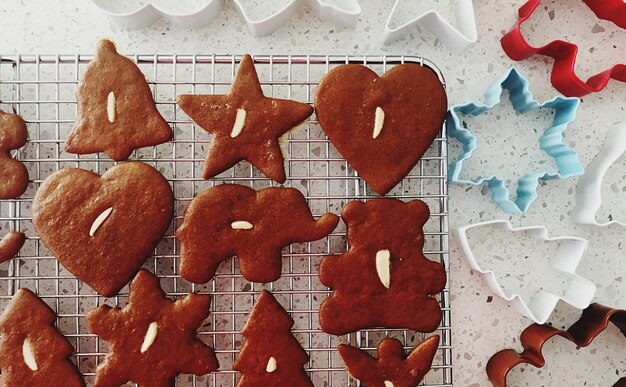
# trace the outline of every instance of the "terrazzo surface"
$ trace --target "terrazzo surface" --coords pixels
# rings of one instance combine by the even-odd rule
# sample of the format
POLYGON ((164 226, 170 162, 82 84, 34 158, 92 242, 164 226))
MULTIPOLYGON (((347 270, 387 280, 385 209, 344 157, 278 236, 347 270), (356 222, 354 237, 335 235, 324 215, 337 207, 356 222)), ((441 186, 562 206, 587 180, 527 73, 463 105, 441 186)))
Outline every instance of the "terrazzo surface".
MULTIPOLYGON (((192 30, 171 26, 162 20, 143 30, 127 31, 113 25, 90 2, 66 0, 3 1, 0 7, 0 52, 4 54, 23 53, 91 53, 97 40, 106 36, 113 39, 127 53, 232 54, 401 54, 424 56, 437 63, 446 77, 450 104, 480 101, 492 81, 514 64, 529 78, 535 99, 545 102, 559 94, 549 83, 552 60, 539 56, 515 64, 505 55, 499 44, 500 37, 515 23, 517 9, 524 1, 487 0, 474 2, 480 40, 462 56, 452 55, 430 32, 414 29, 403 38, 386 46, 380 45, 381 33, 394 1, 361 0, 364 11, 355 30, 337 28, 303 9, 286 25, 270 36, 259 38, 253 37, 232 3, 228 3, 219 17, 207 27, 192 30)), ((495 219, 508 219, 514 226, 545 225, 551 236, 574 235, 589 239, 589 246, 577 273, 597 284, 596 301, 612 307, 626 308, 626 260, 622 246, 626 233, 621 226, 598 227, 576 225, 569 219, 575 202, 576 178, 542 182, 538 188, 539 198, 524 216, 504 214, 494 204, 486 187, 450 186, 450 222, 452 227, 495 219)), ((489 386, 484 367, 491 354, 506 347, 519 348, 519 332, 530 323, 493 295, 479 274, 470 270, 455 242, 451 238, 451 269, 454 384, 460 386, 489 386)), ((504 98, 502 105, 478 118, 467 118, 467 125, 479 138, 479 148, 464 170, 468 177, 497 173, 503 179, 514 183, 521 175, 537 170, 554 170, 554 161, 538 149, 538 138, 550 117, 549 111, 520 114, 512 113, 510 103, 504 98)), ((535 15, 524 27, 532 44, 541 45, 557 37, 581 44, 577 69, 584 78, 626 59, 626 32, 605 21, 600 21, 578 0, 542 1, 535 15)), ((561 338, 550 341, 545 350, 548 365, 542 369, 522 368, 511 373, 512 385, 544 386, 608 386, 626 375, 623 353, 626 340, 613 326, 588 348, 579 349, 561 338)), ((504 283, 529 298, 536 289, 546 288, 558 290, 563 287, 560 277, 549 272, 550 249, 544 249, 535 242, 510 241, 510 235, 491 233, 476 240, 488 239, 490 244, 477 249, 495 257, 478 257, 484 265, 498 270, 504 283)), ((601 148, 608 128, 626 119, 626 84, 612 81, 604 91, 584 97, 575 121, 564 132, 564 142, 578 152, 583 165, 590 163, 601 148)), ((604 202, 598 217, 626 220, 626 206, 621 196, 626 190, 626 160, 620 159, 609 172, 602 189, 604 202)), ((454 3, 431 0, 416 2, 403 13, 407 18, 429 8, 439 9, 450 18, 454 18, 454 3)), ((560 301, 549 322, 558 327, 567 327, 578 318, 580 311, 560 301)), ((450 158, 458 154, 459 145, 450 141, 450 158)))

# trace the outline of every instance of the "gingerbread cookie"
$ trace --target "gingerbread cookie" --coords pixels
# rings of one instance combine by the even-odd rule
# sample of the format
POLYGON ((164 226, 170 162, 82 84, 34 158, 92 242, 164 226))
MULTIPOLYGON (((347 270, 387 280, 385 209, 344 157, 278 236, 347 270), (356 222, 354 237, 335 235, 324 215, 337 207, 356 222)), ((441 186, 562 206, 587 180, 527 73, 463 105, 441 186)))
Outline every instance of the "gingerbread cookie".
POLYGON ((0 263, 6 262, 15 256, 23 246, 25 242, 25 234, 21 232, 13 231, 3 237, 0 241, 0 263))
POLYGON ((173 131, 157 110, 151 91, 143 74, 133 61, 117 53, 114 43, 108 40, 103 40, 98 43, 97 52, 80 81, 77 89, 78 114, 76 123, 65 144, 65 150, 70 153, 85 154, 104 152, 112 159, 118 161, 127 159, 134 149, 165 143, 173 138, 173 131))
POLYGON ((346 365, 348 372, 355 378, 368 387, 417 387, 431 368, 433 360, 438 348, 439 336, 432 336, 416 345, 409 355, 405 359, 402 343, 394 338, 386 338, 380 342, 377 349, 378 359, 371 356, 366 352, 360 349, 343 344, 339 346, 338 350, 346 365))
POLYGON ((314 385, 303 368, 309 361, 308 355, 291 332, 294 321, 285 310, 267 290, 263 290, 255 304, 241 334, 247 339, 232 368, 243 374, 236 387, 279 386, 292 386, 302 387, 314 385))
POLYGON ((373 70, 361 65, 349 64, 334 68, 321 81, 318 87, 315 102, 316 115, 321 127, 340 153, 375 191, 382 195, 386 194, 410 172, 433 142, 443 125, 447 109, 447 97, 444 89, 436 74, 426 67, 415 64, 403 64, 395 66, 380 77, 373 70))
POLYGON ((204 168, 203 175, 206 180, 229 169, 239 162, 245 159, 267 176, 279 183, 285 183, 284 159, 279 144, 279 138, 295 127, 304 122, 313 112, 313 108, 307 104, 289 100, 271 98, 264 96, 251 55, 244 55, 230 91, 227 95, 180 95, 177 99, 178 104, 182 110, 202 128, 213 135, 204 168))
POLYGON ((173 216, 173 192, 167 180, 151 166, 138 162, 128 162, 114 166, 101 176, 82 169, 63 169, 51 175, 42 183, 33 201, 33 223, 41 239, 63 265, 78 278, 86 283, 103 296, 108 297, 115 295, 135 275, 166 232, 173 216))
POLYGON ((203 375, 218 369, 219 365, 213 350, 201 341, 197 336, 196 331, 208 316, 211 299, 211 295, 189 294, 184 298, 174 301, 168 298, 160 287, 158 278, 143 268, 131 283, 128 305, 123 308, 114 308, 104 305, 88 313, 86 317, 90 330, 109 343, 109 350, 104 360, 97 368, 95 386, 119 386, 131 381, 142 386, 174 386, 175 377, 181 373, 203 375))
POLYGON ((74 352, 74 348, 54 326, 56 316, 53 310, 35 294, 27 289, 19 289, 5 310, 0 318, 0 367, 1 371, 0 380, 1 386, 64 387, 80 387, 85 385, 83 380, 75 365, 69 360, 69 356, 74 352))
POLYGON ((0 199, 11 199, 22 195, 26 190, 28 186, 28 171, 24 164, 19 161, 12 158, 10 154, 10 150, 18 149, 22 147, 26 144, 28 136, 27 127, 25 122, 20 116, 0 111, 0 199))
POLYGON ((440 303, 432 296, 441 292, 446 284, 446 274, 443 265, 428 259, 423 255, 424 237, 422 227, 429 218, 429 210, 425 203, 417 199, 406 203, 395 199, 376 199, 366 202, 352 201, 343 209, 342 217, 347 226, 347 236, 350 249, 343 254, 324 257, 319 267, 319 276, 321 283, 333 289, 333 293, 320 305, 319 318, 322 331, 337 335, 341 335, 370 327, 380 327, 409 329, 421 332, 431 332, 437 328, 441 319, 440 303))
POLYGON ((282 264, 281 250, 290 244, 318 240, 328 235, 336 226, 339 220, 336 215, 329 213, 323 215, 316 221, 312 216, 304 196, 297 189, 272 187, 257 191, 241 185, 224 184, 213 187, 196 196, 185 211, 183 222, 176 234, 181 244, 181 251, 179 272, 183 278, 196 283, 206 283, 213 277, 220 263, 236 255, 243 275, 248 281, 265 283, 275 281, 280 277, 282 264))

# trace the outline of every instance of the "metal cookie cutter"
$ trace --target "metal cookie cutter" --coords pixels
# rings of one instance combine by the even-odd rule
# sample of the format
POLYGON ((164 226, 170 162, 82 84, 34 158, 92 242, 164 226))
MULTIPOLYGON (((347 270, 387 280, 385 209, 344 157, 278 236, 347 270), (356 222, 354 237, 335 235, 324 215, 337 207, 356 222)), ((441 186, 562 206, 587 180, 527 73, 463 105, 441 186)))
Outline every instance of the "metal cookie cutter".
POLYGON ((174 25, 178 25, 192 28, 205 26, 211 23, 221 12, 226 0, 189 0, 183 2, 164 0, 90 0, 115 22, 125 28, 132 29, 138 29, 146 27, 154 23, 160 18, 164 18, 174 25))
MULTIPOLYGON (((550 56, 555 60, 552 72, 551 79, 553 86, 566 96, 581 96, 604 89, 611 78, 619 81, 626 82, 626 64, 619 64, 591 77, 585 82, 575 74, 575 64, 578 48, 575 44, 559 40, 553 41, 542 47, 532 47, 522 35, 521 26, 530 17, 540 4, 542 0, 530 0, 519 9, 519 19, 510 31, 502 37, 501 43, 504 50, 511 59, 518 61, 528 58, 536 54, 540 54, 550 56)), ((600 19, 611 21, 619 27, 626 30, 626 2, 622 0, 583 0, 600 19)))
POLYGON ((492 194, 493 201, 503 210, 508 213, 526 213, 531 203, 537 199, 537 188, 540 180, 562 179, 583 174, 585 170, 579 161, 577 153, 564 144, 562 134, 568 124, 574 121, 580 101, 578 98, 569 98, 558 96, 551 100, 540 104, 534 100, 529 88, 529 82, 515 68, 511 68, 501 77, 495 81, 485 94, 485 104, 481 105, 471 102, 465 104, 453 106, 448 113, 447 127, 449 135, 462 143, 463 153, 450 166, 450 181, 461 184, 480 185, 487 182, 492 194), (517 197, 515 201, 510 199, 510 192, 506 185, 505 181, 495 175, 483 176, 469 180, 460 178, 464 161, 471 158, 473 152, 477 147, 477 139, 468 129, 463 127, 459 114, 477 116, 491 109, 500 103, 503 89, 507 89, 510 94, 510 99, 514 109, 522 114, 543 107, 553 109, 555 113, 551 126, 545 129, 539 140, 539 147, 555 160, 558 172, 544 172, 529 174, 522 177, 518 180, 517 197))
POLYGON ((515 310, 539 324, 545 323, 560 299, 579 309, 584 309, 589 305, 596 291, 596 286, 590 281, 580 276, 575 273, 577 267, 587 246, 587 242, 584 238, 566 236, 549 238, 547 229, 542 226, 515 228, 507 220, 498 220, 468 225, 457 229, 458 242, 470 266, 482 274, 493 292, 500 297, 506 300, 515 310), (525 302, 520 295, 503 288, 499 283, 493 271, 481 267, 473 253, 467 235, 469 229, 485 227, 485 226, 494 227, 498 229, 513 232, 523 232, 532 237, 542 241, 559 243, 556 253, 551 262, 551 268, 568 279, 568 285, 561 295, 554 294, 543 290, 539 291, 533 298, 530 303, 525 302))
POLYGON ((383 40, 384 44, 396 39, 407 33, 411 29, 419 26, 427 29, 440 40, 453 52, 458 55, 462 54, 469 46, 477 41, 478 37, 473 4, 473 0, 454 0, 455 4, 455 15, 454 24, 444 17, 438 12, 432 9, 397 27, 391 27, 394 20, 399 12, 400 4, 404 2, 414 2, 411 0, 396 0, 386 23, 383 35, 383 40))
POLYGON ((626 227, 626 223, 619 221, 610 221, 602 223, 597 221, 596 215, 602 204, 602 182, 607 172, 612 165, 626 153, 626 121, 609 130, 605 143, 603 148, 593 161, 587 166, 586 172, 579 180, 576 195, 576 206, 572 213, 572 219, 575 223, 584 224, 590 224, 598 226, 607 226, 613 224, 617 224, 626 227))
MULTIPOLYGON (((524 350, 520 354, 512 349, 502 350, 491 357, 486 366, 488 377, 495 387, 507 387, 507 374, 516 366, 522 364, 529 364, 540 369, 546 364, 542 352, 542 347, 550 339, 558 335, 570 341, 580 347, 586 347, 602 332, 607 328, 610 321, 626 336, 626 310, 613 309, 594 303, 584 310, 581 318, 570 327, 567 331, 558 329, 545 325, 533 324, 526 328, 520 335, 520 340, 524 350)), ((614 387, 626 386, 626 376, 615 382, 614 387)))
POLYGON ((268 16, 260 19, 254 19, 249 13, 249 3, 256 0, 233 0, 249 27, 252 33, 256 36, 261 36, 270 34, 288 22, 298 9, 303 6, 307 7, 323 19, 339 26, 350 28, 354 28, 362 10, 357 0, 289 0, 285 5, 281 5, 268 16))

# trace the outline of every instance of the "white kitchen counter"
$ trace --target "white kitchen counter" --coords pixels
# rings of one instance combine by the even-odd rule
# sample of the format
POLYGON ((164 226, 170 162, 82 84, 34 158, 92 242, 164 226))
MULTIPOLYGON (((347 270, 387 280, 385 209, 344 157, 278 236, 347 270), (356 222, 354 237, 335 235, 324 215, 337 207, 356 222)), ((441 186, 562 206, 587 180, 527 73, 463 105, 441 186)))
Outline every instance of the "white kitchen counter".
MULTIPOLYGON (((0 53, 92 53, 97 40, 103 37, 113 38, 122 52, 136 53, 221 54, 403 54, 424 56, 438 64, 447 79, 450 104, 482 99, 483 93, 493 80, 514 64, 501 49, 499 39, 514 24, 521 0, 476 0, 475 5, 480 40, 462 56, 453 55, 426 31, 414 30, 404 38, 384 47, 380 45, 381 32, 393 1, 363 0, 364 12, 355 30, 336 28, 304 10, 281 29, 269 37, 253 38, 232 4, 228 4, 220 17, 206 28, 192 30, 170 26, 163 20, 144 30, 126 31, 112 24, 89 1, 55 0, 4 1, 0 5, 0 53)), ((574 204, 576 178, 563 181, 552 181, 540 185, 539 197, 526 216, 510 216, 500 211, 491 201, 489 192, 482 187, 450 186, 450 222, 452 226, 494 219, 510 219, 516 226, 545 224, 552 235, 578 235, 589 239, 589 247, 578 272, 598 286, 596 301, 609 306, 626 308, 626 256, 621 244, 626 238, 625 230, 617 225, 607 228, 573 225, 569 217, 574 204)), ((451 268, 454 383, 459 386, 488 386, 484 366, 491 355, 502 348, 519 346, 518 332, 530 323, 493 295, 479 274, 471 271, 452 240, 451 268)), ((523 376, 524 384, 558 386, 568 385, 607 386, 617 381, 616 373, 626 377, 626 364, 623 357, 626 340, 612 326, 590 349, 577 351, 573 345, 559 339, 547 346, 548 367, 538 371, 528 369, 516 378, 523 376)), ((594 21, 591 14, 579 0, 568 0, 557 6, 555 21, 549 22, 556 1, 544 1, 537 13, 542 23, 532 32, 533 42, 539 43, 559 37, 582 43, 580 59, 585 75, 591 75, 590 69, 601 70, 618 61, 626 62, 626 33, 605 22, 594 21), (558 22, 567 19, 569 24, 558 22)), ((481 146, 465 171, 485 174, 500 173, 511 179, 536 166, 539 158, 551 166, 551 161, 528 145, 535 146, 543 115, 521 116, 498 110, 479 121, 481 146)), ((582 163, 587 165, 600 149, 608 128, 617 122, 626 120, 626 84, 612 81, 605 91, 584 97, 576 120, 565 132, 565 141, 579 152, 582 163)), ((558 94, 548 81, 552 62, 549 58, 537 57, 515 64, 530 79, 535 98, 543 102, 558 94)), ((601 216, 626 219, 626 204, 614 195, 625 192, 626 164, 620 162, 610 175, 614 183, 606 192, 608 202, 616 206, 604 209, 601 216)), ((525 291, 543 285, 531 282, 540 263, 513 266, 509 280, 523 282, 525 291)), ((577 319, 579 311, 561 302, 550 321, 561 328, 577 319)), ((416 2, 415 9, 437 0, 416 2)), ((457 154, 459 148, 451 144, 451 158, 457 154)), ((512 259, 521 251, 508 249, 512 259)), ((503 249, 507 242, 503 240, 495 245, 503 249)))

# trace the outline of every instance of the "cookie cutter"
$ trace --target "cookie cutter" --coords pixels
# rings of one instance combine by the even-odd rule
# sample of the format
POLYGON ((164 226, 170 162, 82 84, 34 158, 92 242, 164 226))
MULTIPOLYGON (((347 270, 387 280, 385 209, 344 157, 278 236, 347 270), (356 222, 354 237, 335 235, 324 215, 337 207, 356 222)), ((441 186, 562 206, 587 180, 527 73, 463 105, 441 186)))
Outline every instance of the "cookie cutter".
MULTIPOLYGON (((520 364, 529 364, 537 368, 541 368, 546 364, 542 352, 542 347, 549 340, 555 336, 560 336, 570 341, 579 347, 586 347, 602 332, 607 328, 609 322, 613 324, 626 336, 626 310, 612 309, 602 305, 594 303, 584 310, 580 319, 567 330, 562 330, 546 325, 533 324, 526 328, 520 335, 520 340, 524 350, 520 354, 512 349, 506 349, 497 353, 490 358, 486 367, 488 377, 495 387, 507 387, 507 373, 520 364)), ((626 386, 626 377, 621 377, 613 387, 626 386)))
MULTIPOLYGON (((546 55, 552 57, 554 61, 551 77, 552 84, 558 91, 567 96, 583 96, 594 92, 598 92, 605 88, 611 78, 626 83, 626 64, 618 64, 607 70, 592 76, 585 82, 575 74, 575 65, 578 48, 575 44, 560 40, 555 40, 541 47, 534 47, 530 45, 521 32, 521 25, 530 18, 541 2, 541 0, 530 0, 519 9, 519 19, 509 32, 502 37, 501 44, 506 54, 512 59, 518 61, 526 59, 536 54, 546 55)), ((626 3, 622 0, 582 0, 593 11, 598 18, 610 21, 622 29, 626 29, 626 3)))
POLYGON ((576 204, 572 214, 572 219, 575 223, 584 224, 589 224, 597 226, 608 226, 612 224, 616 224, 626 227, 626 223, 619 221, 612 220, 602 223, 597 221, 596 216, 602 204, 602 185, 604 177, 612 165, 626 153, 626 122, 622 122, 610 130, 607 135, 603 149, 598 154, 594 160, 587 166, 585 174, 579 179, 576 194, 576 204))
POLYGON ((286 4, 275 10, 268 16, 258 19, 253 18, 248 11, 246 5, 250 0, 232 0, 248 25, 251 32, 257 37, 270 34, 284 25, 291 19, 300 7, 304 6, 308 8, 322 19, 341 27, 354 28, 362 11, 361 7, 357 0, 289 0, 286 4))
POLYGON ((537 323, 541 324, 545 323, 560 299, 577 308, 583 309, 589 306, 595 294, 596 286, 590 281, 576 274, 577 267, 582 258, 587 246, 587 240, 579 237, 568 236, 548 237, 547 229, 542 226, 538 226, 514 228, 508 220, 497 220, 467 225, 457 229, 457 238, 461 248, 471 268, 481 273, 494 293, 508 302, 516 311, 537 323), (481 267, 472 251, 467 234, 470 229, 488 226, 511 232, 524 232, 533 238, 547 242, 557 242, 559 245, 555 255, 552 259, 551 266, 556 272, 568 278, 569 284, 561 296, 544 290, 536 293, 530 303, 525 302, 521 295, 512 292, 502 287, 493 271, 481 267))
POLYGON ((534 99, 529 87, 529 81, 513 66, 504 75, 497 79, 485 93, 485 103, 481 105, 474 102, 453 106, 448 112, 447 129, 450 136, 458 140, 462 145, 463 153, 449 165, 450 172, 449 181, 460 184, 468 184, 477 186, 487 182, 492 194, 492 199, 504 212, 518 214, 525 213, 538 196, 537 191, 539 180, 545 180, 564 179, 569 177, 582 175, 584 170, 576 152, 568 147, 563 141, 563 133, 569 123, 574 122, 580 102, 580 98, 558 96, 541 104, 534 99), (549 108, 554 110, 554 118, 551 126, 545 128, 539 139, 539 147, 556 161, 557 173, 541 172, 525 175, 518 180, 517 197, 513 202, 510 197, 510 192, 504 180, 499 178, 495 175, 483 176, 473 179, 462 179, 460 176, 464 162, 470 158, 477 147, 477 138, 466 128, 462 124, 459 113, 466 115, 477 116, 491 109, 500 103, 504 88, 509 91, 512 105, 517 112, 524 113, 541 108, 549 108))
POLYGON ((162 17, 172 24, 193 28, 206 26, 219 16, 225 4, 226 0, 187 0, 185 3, 190 10, 186 12, 179 12, 174 9, 185 7, 180 2, 176 2, 165 0, 91 0, 97 7, 116 23, 125 28, 130 29, 139 29, 149 26, 162 17), (116 10, 121 3, 133 10, 126 12, 121 12, 116 10))
POLYGON ((472 44, 478 40, 478 36, 473 4, 473 0, 455 0, 456 5, 455 10, 456 23, 453 24, 439 12, 433 9, 427 11, 407 22, 393 29, 391 25, 398 12, 399 4, 404 1, 412 1, 410 0, 396 0, 388 18, 386 22, 383 34, 383 45, 406 34, 410 30, 416 27, 424 27, 434 35, 455 54, 460 55, 472 44))

